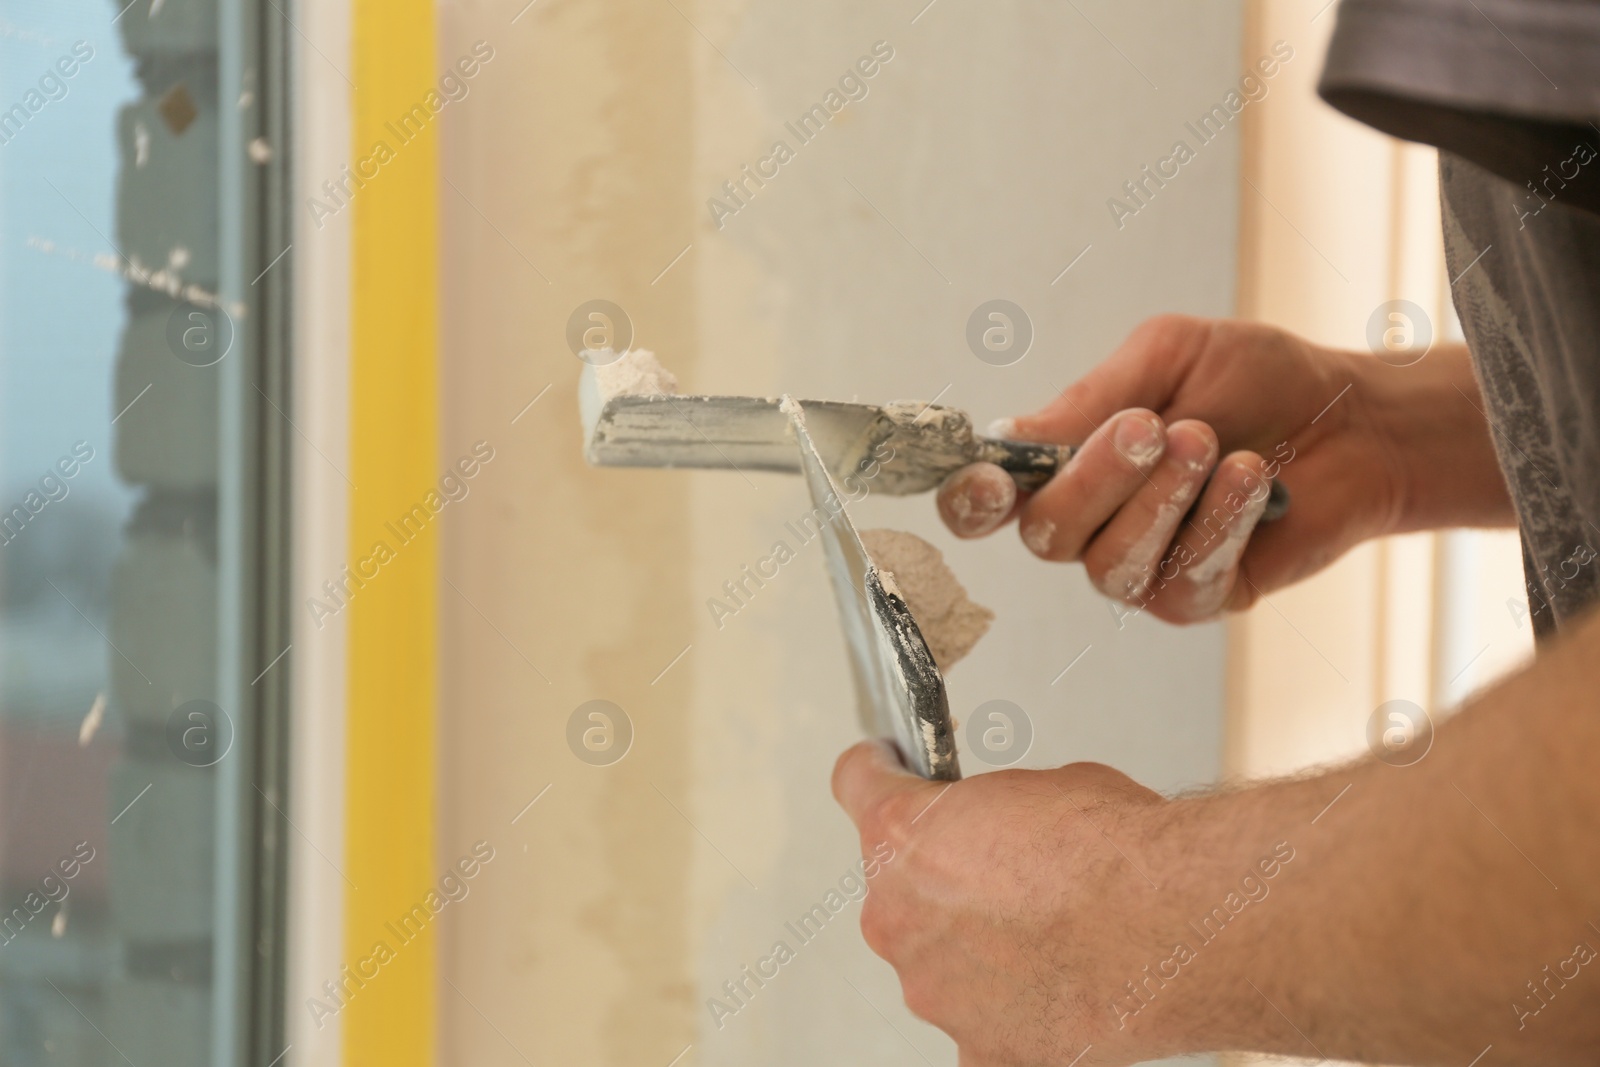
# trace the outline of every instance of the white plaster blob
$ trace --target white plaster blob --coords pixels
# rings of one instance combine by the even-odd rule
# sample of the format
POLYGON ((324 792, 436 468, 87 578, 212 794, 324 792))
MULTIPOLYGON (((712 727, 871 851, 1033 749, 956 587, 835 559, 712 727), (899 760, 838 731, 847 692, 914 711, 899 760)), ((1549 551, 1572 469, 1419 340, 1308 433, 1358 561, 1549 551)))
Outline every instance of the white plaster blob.
MULTIPOLYGON (((621 395, 671 395, 676 393, 678 385, 676 377, 663 367, 652 351, 635 348, 608 362, 593 360, 595 382, 602 402, 621 395)), ((604 353, 594 353, 598 357, 604 353)))
POLYGON ((861 530, 861 539, 878 570, 885 589, 900 596, 907 605, 939 669, 947 670, 962 659, 988 630, 995 613, 971 600, 937 548, 914 534, 885 529, 861 530))

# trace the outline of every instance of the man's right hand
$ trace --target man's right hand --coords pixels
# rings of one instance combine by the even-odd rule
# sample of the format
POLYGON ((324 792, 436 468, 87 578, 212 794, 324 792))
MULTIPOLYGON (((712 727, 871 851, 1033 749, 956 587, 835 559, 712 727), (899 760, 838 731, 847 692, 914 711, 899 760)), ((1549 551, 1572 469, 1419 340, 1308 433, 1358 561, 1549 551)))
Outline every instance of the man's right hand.
POLYGON ((1323 349, 1278 329, 1262 325, 1168 315, 1142 323, 1112 356, 1033 415, 1011 419, 1005 437, 1081 446, 1070 462, 1040 491, 1021 495, 1000 468, 977 463, 951 475, 938 494, 940 514, 959 537, 983 537, 1016 516, 1024 545, 1047 561, 1082 561, 1098 590, 1173 622, 1196 621, 1249 606, 1261 594, 1306 577, 1366 538, 1434 525, 1509 523, 1512 514, 1464 347, 1441 345, 1412 367, 1393 367, 1365 354, 1323 349), (1258 528, 1272 478, 1289 490, 1292 502, 1286 518, 1258 528))

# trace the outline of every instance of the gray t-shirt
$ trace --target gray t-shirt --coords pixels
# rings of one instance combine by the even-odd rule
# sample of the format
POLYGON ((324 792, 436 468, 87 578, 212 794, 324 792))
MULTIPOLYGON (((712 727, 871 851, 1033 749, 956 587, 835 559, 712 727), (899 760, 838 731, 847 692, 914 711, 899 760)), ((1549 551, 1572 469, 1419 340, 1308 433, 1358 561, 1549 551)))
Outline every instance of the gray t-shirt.
POLYGON ((1439 146, 1445 252, 1455 304, 1474 362, 1500 463, 1519 514, 1530 613, 1538 636, 1546 637, 1600 599, 1600 193, 1600 3, 1593 0, 1344 0, 1319 88, 1326 101, 1386 133, 1439 146))

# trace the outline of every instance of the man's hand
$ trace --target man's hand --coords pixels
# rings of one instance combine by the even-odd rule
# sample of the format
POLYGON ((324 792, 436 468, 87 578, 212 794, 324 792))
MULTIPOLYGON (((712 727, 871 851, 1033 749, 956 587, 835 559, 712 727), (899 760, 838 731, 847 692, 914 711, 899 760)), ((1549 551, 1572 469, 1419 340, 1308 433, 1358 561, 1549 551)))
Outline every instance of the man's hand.
POLYGON ((1158 890, 1138 869, 1152 825, 1167 805, 1158 795, 1103 765, 1079 764, 1045 772, 1001 771, 951 784, 925 781, 906 771, 890 745, 867 741, 844 753, 832 779, 835 795, 859 827, 864 853, 887 840, 896 856, 874 879, 860 916, 868 946, 896 967, 910 1009, 955 1038, 965 1064, 1069 1064, 1092 1044, 1094 1049, 1078 1065, 1128 1063, 1162 1054, 1150 1028, 1128 1028, 1113 1009, 1114 995, 1150 961, 1138 953, 1167 935, 1155 929, 1130 930, 1123 919, 1159 925, 1158 890))
POLYGON ((1513 517, 1464 347, 1442 346, 1411 367, 1391 367, 1368 355, 1320 348, 1271 326, 1164 315, 1142 324, 1112 356, 1034 415, 1011 419, 1004 436, 1082 446, 1067 466, 1036 494, 1019 496, 1010 478, 991 464, 974 464, 950 476, 937 497, 942 517, 959 537, 982 537, 1016 516, 1022 540, 1038 557, 1053 561, 1082 561, 1098 590, 1173 622, 1196 621, 1250 605, 1260 594, 1306 577, 1366 538, 1432 526, 1506 524, 1513 517), (1258 528, 1269 481, 1275 477, 1291 492, 1290 514, 1280 521, 1258 528))

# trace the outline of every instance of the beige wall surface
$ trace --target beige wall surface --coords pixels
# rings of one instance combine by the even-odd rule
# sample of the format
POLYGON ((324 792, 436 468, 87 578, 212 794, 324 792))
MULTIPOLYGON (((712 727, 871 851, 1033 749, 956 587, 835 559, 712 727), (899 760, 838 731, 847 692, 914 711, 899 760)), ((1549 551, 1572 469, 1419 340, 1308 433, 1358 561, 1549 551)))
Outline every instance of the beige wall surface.
MULTIPOLYGON (((842 641, 817 544, 797 545, 784 524, 809 509, 800 481, 755 473, 588 470, 581 459, 567 318, 585 300, 608 298, 627 310, 639 345, 658 351, 688 391, 774 393, 866 400, 937 396, 980 420, 1034 408, 1102 357, 1142 317, 1165 309, 1226 315, 1234 303, 1239 133, 1227 128, 1119 228, 1106 204, 1238 83, 1244 62, 1238 4, 1001 3, 792 4, 769 0, 463 0, 441 6, 441 70, 484 40, 495 52, 443 114, 443 469, 484 439, 496 452, 445 515, 441 721, 441 869, 484 839, 497 851, 442 922, 442 1063, 721 1064, 954 1063, 949 1041, 905 1012, 893 973, 863 946, 851 904, 719 1028, 706 1006, 851 869, 856 835, 827 792, 833 758, 858 736, 842 641), (985 365, 966 346, 966 320, 979 303, 999 296, 1024 307, 1037 334, 1031 352, 1008 368, 985 365), (567 746, 568 717, 592 698, 622 706, 636 731, 629 753, 611 766, 586 766, 567 746), (894 54, 808 144, 787 129, 880 42, 894 54), (797 556, 719 627, 706 603, 782 539, 797 556), (794 156, 718 220, 706 203, 783 139, 794 156)), ((1024 766, 1102 759, 1161 789, 1209 782, 1222 767, 1222 630, 1174 629, 1143 617, 1121 627, 1076 568, 1040 564, 1010 534, 962 545, 938 528, 928 499, 869 499, 859 506, 858 522, 911 529, 940 545, 975 598, 998 611, 994 630, 948 680, 958 720, 989 698, 1011 699, 1029 714, 1037 737, 1024 766)))

